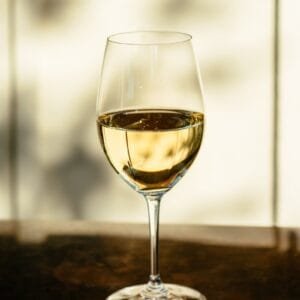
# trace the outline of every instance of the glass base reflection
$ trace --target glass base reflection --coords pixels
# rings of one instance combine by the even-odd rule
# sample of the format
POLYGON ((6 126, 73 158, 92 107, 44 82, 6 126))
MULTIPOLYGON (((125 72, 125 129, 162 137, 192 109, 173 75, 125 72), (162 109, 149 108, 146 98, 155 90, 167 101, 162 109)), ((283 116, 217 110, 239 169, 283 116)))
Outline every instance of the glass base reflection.
POLYGON ((207 300, 206 297, 197 291, 188 287, 172 284, 164 284, 165 290, 166 292, 161 294, 145 295, 145 290, 147 289, 147 285, 138 285, 124 288, 116 292, 109 296, 106 300, 207 300))

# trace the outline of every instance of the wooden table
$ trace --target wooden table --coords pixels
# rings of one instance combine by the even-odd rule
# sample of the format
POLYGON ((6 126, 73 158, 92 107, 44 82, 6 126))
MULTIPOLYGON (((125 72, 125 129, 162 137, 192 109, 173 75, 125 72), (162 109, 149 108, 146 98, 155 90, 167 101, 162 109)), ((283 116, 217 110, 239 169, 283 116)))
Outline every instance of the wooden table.
MULTIPOLYGON (((83 300, 104 299, 112 292, 122 287, 147 281, 149 261, 147 231, 146 225, 112 224, 85 222, 57 222, 25 221, 23 222, 0 222, 0 299, 78 299, 83 300)), ((164 282, 179 283, 198 289, 210 300, 254 300, 258 299, 283 300, 300 300, 300 265, 299 244, 300 230, 296 229, 240 227, 228 227, 165 225, 161 229, 161 274, 164 282)))

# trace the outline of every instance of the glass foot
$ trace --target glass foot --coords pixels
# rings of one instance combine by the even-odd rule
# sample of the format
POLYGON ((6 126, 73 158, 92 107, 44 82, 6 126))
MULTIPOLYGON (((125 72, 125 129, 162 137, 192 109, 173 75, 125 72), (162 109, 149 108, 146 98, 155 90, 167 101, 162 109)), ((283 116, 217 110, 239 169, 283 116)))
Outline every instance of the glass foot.
POLYGON ((172 284, 163 284, 167 291, 166 295, 162 295, 146 296, 144 294, 145 288, 146 290, 147 285, 138 285, 124 288, 116 292, 109 296, 106 300, 206 300, 205 296, 204 296, 197 291, 193 289, 183 286, 172 284))

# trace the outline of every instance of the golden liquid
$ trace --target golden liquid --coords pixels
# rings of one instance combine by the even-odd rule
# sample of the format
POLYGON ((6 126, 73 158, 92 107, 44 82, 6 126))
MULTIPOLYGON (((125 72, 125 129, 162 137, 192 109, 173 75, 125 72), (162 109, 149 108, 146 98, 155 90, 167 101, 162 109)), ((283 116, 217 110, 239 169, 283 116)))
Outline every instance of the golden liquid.
POLYGON ((203 134, 204 118, 202 113, 180 110, 145 109, 141 110, 131 110, 115 112, 98 116, 97 122, 98 132, 101 144, 108 159, 116 171, 135 189, 139 191, 165 191, 172 187, 183 175, 194 159, 200 147, 203 134))

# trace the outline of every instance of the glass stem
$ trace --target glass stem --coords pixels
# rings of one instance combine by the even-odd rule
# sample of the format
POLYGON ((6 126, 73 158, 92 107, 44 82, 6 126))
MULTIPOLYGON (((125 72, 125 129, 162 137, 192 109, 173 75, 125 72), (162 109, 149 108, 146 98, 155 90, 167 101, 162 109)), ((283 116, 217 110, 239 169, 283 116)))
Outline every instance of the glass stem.
POLYGON ((157 289, 162 289, 163 285, 160 278, 159 267, 159 218, 160 206, 161 194, 157 195, 145 195, 146 200, 147 202, 149 222, 150 244, 150 256, 151 260, 150 267, 150 276, 148 284, 148 288, 157 289))

